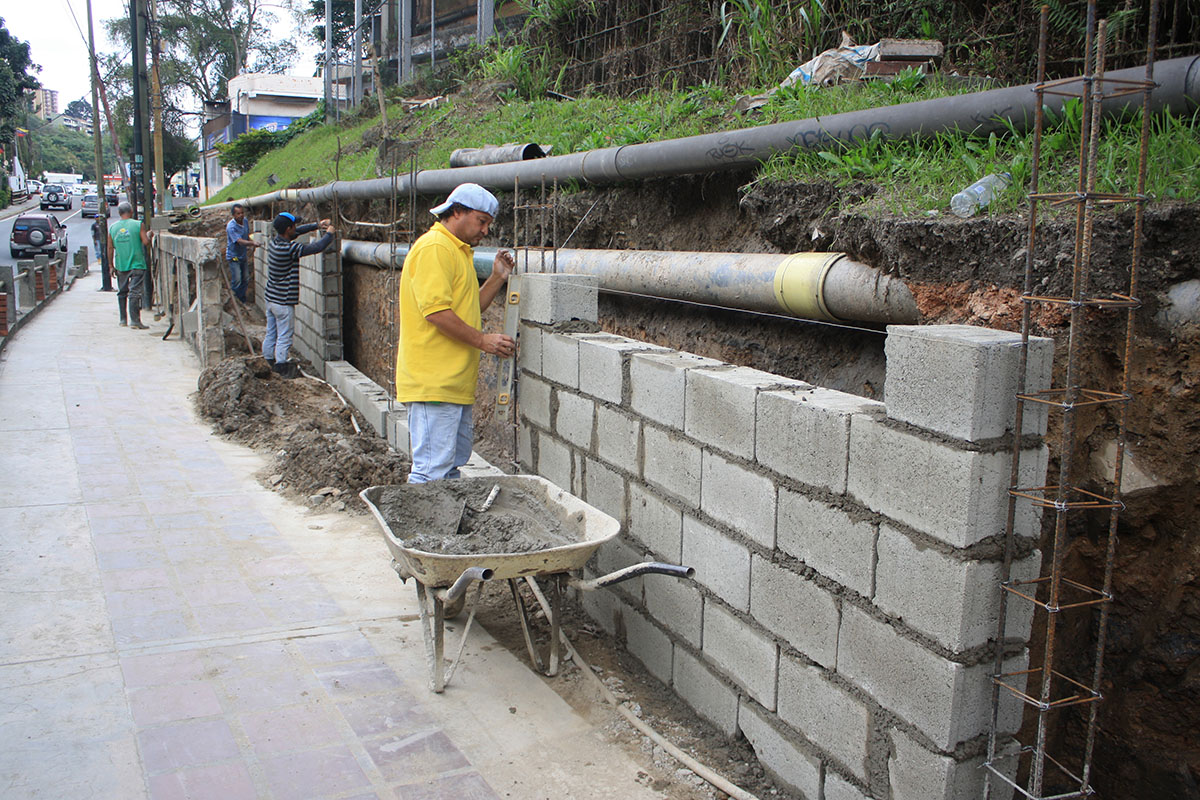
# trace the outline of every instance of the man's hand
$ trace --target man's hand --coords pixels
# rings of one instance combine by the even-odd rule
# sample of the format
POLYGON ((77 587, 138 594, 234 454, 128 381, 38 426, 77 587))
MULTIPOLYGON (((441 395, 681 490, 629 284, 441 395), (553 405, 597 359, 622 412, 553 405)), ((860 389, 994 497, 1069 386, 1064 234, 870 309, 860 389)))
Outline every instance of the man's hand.
POLYGON ((328 229, 332 220, 327 218, 319 221, 318 225, 322 232, 334 232, 328 229))
POLYGON ((507 279, 515 267, 515 260, 512 254, 506 250, 498 251, 493 263, 492 275, 502 281, 507 279))
POLYGON ((503 334, 483 334, 480 348, 483 352, 505 358, 511 357, 515 352, 516 347, 515 342, 511 337, 503 334))
POLYGON ((327 234, 332 235, 336 234, 336 229, 330 225, 326 225, 323 229, 323 233, 327 234))

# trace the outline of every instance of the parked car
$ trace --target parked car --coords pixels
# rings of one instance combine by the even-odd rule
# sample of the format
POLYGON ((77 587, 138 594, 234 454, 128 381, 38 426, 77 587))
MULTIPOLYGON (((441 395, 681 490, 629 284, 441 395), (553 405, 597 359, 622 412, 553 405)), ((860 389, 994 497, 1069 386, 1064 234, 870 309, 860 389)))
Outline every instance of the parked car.
POLYGON ((43 185, 41 181, 33 180, 27 181, 28 191, 30 195, 41 195, 43 185))
POLYGON ((56 250, 64 252, 68 250, 67 228, 52 214, 33 212, 28 212, 15 217, 10 236, 10 256, 15 259, 27 255, 42 253, 53 255, 56 250))
POLYGON ((73 206, 73 200, 72 196, 62 184, 45 184, 41 195, 40 206, 41 210, 45 210, 53 207, 60 207, 66 210, 70 210, 73 206))
POLYGON ((81 216, 88 217, 109 216, 108 204, 100 200, 97 194, 92 193, 84 196, 81 205, 81 216))

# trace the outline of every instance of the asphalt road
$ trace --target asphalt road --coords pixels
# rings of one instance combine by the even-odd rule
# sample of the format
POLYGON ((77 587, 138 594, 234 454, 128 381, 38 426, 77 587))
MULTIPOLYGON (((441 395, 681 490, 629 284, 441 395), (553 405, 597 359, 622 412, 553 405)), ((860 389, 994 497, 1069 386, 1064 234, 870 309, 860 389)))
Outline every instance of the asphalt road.
MULTIPOLYGON (((92 218, 83 218, 80 213, 82 197, 76 197, 73 208, 69 211, 54 209, 46 211, 58 217, 59 222, 67 225, 68 257, 81 246, 87 246, 89 253, 89 260, 94 261, 96 257, 91 235, 92 218)), ((39 211, 38 199, 35 198, 18 206, 11 207, 0 212, 0 264, 14 264, 16 259, 11 258, 9 246, 13 223, 18 214, 27 211, 39 211)), ((110 207, 109 223, 117 219, 114 207, 110 207)))

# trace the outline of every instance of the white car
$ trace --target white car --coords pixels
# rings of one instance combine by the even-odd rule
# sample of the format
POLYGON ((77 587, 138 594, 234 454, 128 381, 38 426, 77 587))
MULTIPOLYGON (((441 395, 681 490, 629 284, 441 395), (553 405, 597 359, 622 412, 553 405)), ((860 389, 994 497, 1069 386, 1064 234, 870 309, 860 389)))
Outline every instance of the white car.
POLYGON ((86 187, 82 184, 74 184, 70 186, 70 191, 73 196, 82 196, 86 194, 86 187))

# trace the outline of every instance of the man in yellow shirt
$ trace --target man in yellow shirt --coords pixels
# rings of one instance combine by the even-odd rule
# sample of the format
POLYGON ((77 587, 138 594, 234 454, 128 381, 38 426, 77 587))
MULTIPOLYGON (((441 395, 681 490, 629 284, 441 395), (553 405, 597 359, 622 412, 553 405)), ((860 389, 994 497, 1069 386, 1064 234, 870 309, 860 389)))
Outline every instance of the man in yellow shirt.
POLYGON ((396 369, 397 400, 406 404, 413 462, 408 482, 417 483, 459 477, 459 468, 469 460, 473 439, 472 413, 481 352, 508 358, 515 352, 515 341, 505 334, 483 334, 480 317, 503 288, 515 263, 511 253, 499 251, 489 276, 481 287, 474 267, 472 250, 488 233, 498 209, 498 201, 490 192, 475 184, 463 184, 455 188, 444 203, 430 210, 439 220, 414 243, 405 259, 399 287, 400 338, 396 369))

